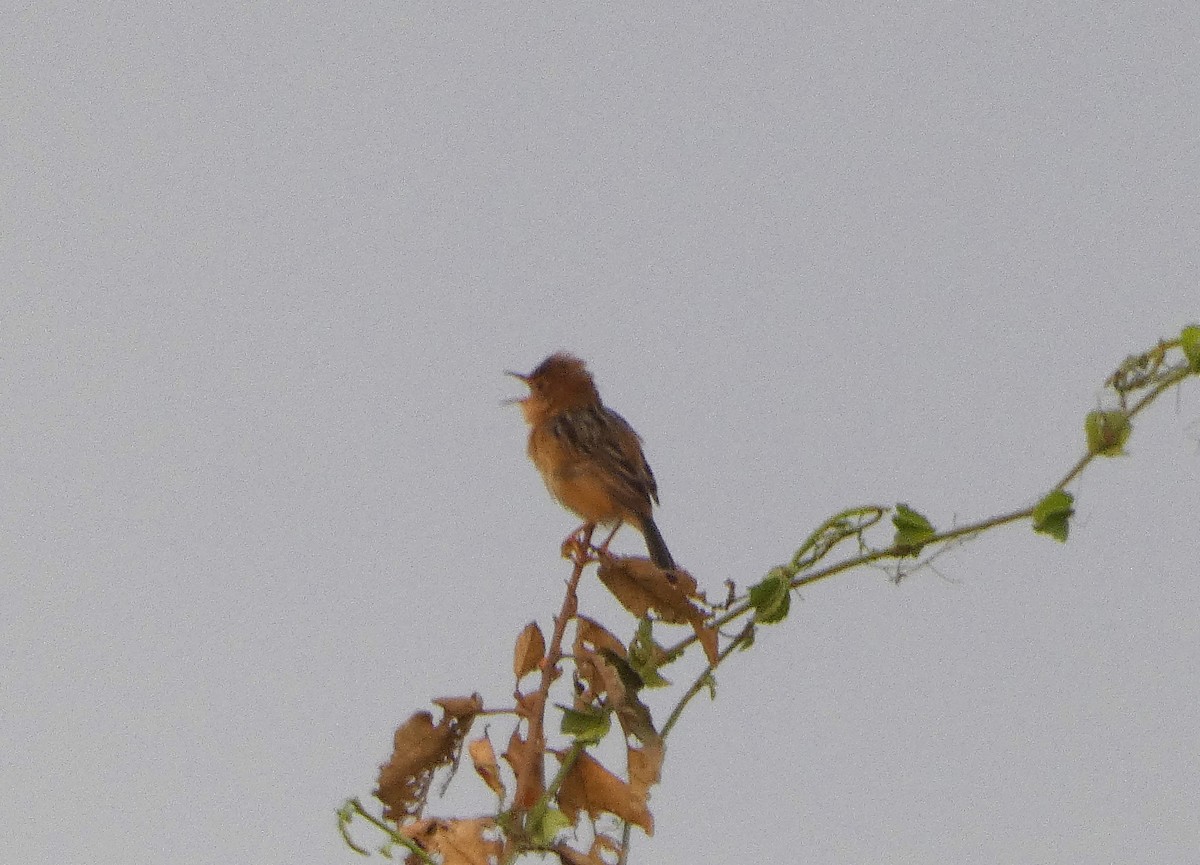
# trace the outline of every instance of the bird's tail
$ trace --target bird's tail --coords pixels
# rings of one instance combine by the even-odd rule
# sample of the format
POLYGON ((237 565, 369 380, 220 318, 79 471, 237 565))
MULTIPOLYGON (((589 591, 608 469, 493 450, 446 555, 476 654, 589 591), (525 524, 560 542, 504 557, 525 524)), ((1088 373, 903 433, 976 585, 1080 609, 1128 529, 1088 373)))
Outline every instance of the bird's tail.
POLYGON ((675 569, 676 566, 662 536, 652 518, 648 516, 642 520, 641 528, 644 536, 651 561, 661 569, 668 570, 675 569))

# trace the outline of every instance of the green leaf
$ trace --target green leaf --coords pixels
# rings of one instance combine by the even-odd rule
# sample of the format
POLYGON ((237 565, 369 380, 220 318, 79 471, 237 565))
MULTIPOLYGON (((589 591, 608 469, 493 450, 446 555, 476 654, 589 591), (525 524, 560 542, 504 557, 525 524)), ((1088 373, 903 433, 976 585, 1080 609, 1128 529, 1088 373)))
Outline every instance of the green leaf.
POLYGON ((892 519, 896 532, 893 544, 902 555, 909 555, 916 556, 928 540, 936 534, 934 528, 925 516, 909 508, 906 504, 897 503, 892 519))
POLYGON ((1100 456, 1111 457, 1125 455, 1124 446, 1131 434, 1131 426, 1125 412, 1115 410, 1111 411, 1092 411, 1085 418, 1085 431, 1089 452, 1100 456))
POLYGON ((572 736, 575 740, 588 744, 594 744, 603 739, 610 729, 610 720, 608 712, 600 710, 579 710, 559 705, 564 714, 560 726, 560 730, 563 734, 572 736))
POLYGON ((543 847, 549 847, 563 831, 570 829, 572 824, 565 814, 559 809, 549 808, 536 826, 529 827, 530 834, 536 845, 543 847))
POLYGON ((1191 325, 1184 328, 1180 337, 1181 347, 1188 361, 1190 370, 1195 373, 1200 373, 1200 326, 1191 325))
POLYGON ((647 688, 660 688, 670 686, 671 682, 658 672, 660 664, 668 662, 663 653, 653 638, 651 620, 643 617, 628 648, 628 663, 640 678, 643 686, 647 688))
POLYGON ((603 648, 599 652, 606 662, 616 670, 623 686, 630 695, 636 695, 639 690, 644 687, 644 683, 640 675, 626 658, 619 655, 611 649, 603 648))
POLYGON ((755 610, 755 621, 762 624, 778 623, 787 617, 790 607, 790 588, 787 576, 781 569, 775 568, 761 582, 750 588, 749 595, 750 604, 755 610))
POLYGON ((1043 498, 1033 509, 1033 527, 1036 532, 1048 535, 1061 542, 1065 542, 1068 535, 1069 519, 1073 514, 1073 495, 1061 490, 1055 490, 1043 498))

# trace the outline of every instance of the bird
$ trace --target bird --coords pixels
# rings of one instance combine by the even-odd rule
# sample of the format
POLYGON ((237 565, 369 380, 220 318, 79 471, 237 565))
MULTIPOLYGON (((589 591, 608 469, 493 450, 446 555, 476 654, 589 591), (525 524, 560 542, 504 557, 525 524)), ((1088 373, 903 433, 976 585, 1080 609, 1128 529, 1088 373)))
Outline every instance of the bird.
POLYGON ((597 525, 613 526, 613 535, 623 522, 631 524, 643 534, 651 561, 662 570, 674 570, 676 565, 653 518, 652 507, 658 503, 657 483, 642 450, 640 437, 626 420, 602 403, 593 378, 583 360, 564 352, 553 353, 528 374, 507 372, 529 386, 529 395, 517 401, 530 428, 527 452, 553 498, 585 521, 581 531, 588 533, 597 525))

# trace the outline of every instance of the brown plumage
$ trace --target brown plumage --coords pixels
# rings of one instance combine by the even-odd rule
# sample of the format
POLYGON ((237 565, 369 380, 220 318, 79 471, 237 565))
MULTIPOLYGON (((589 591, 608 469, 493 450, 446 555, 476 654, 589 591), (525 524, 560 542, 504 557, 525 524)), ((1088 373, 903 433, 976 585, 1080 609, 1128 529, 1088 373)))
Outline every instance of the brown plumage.
POLYGON ((640 437, 622 417, 604 405, 584 362, 569 354, 557 353, 547 358, 529 374, 509 373, 529 385, 530 394, 519 402, 530 429, 528 455, 541 474, 549 491, 559 502, 593 526, 597 524, 615 526, 628 522, 638 528, 645 538, 651 560, 661 568, 672 569, 676 566, 652 517, 652 506, 658 502, 656 481, 641 449, 640 437))

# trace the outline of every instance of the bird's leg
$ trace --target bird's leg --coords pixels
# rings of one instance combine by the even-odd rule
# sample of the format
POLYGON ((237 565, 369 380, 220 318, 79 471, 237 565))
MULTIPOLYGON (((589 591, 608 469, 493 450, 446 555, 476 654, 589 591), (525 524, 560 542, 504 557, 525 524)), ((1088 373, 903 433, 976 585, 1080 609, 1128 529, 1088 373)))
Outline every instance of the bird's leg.
POLYGON ((622 525, 622 521, 618 521, 611 531, 597 549, 600 553, 607 553, 609 544, 622 525))
POLYGON ((589 522, 583 524, 564 540, 561 549, 561 553, 564 558, 581 561, 585 561, 589 554, 591 540, 596 524, 589 522))

